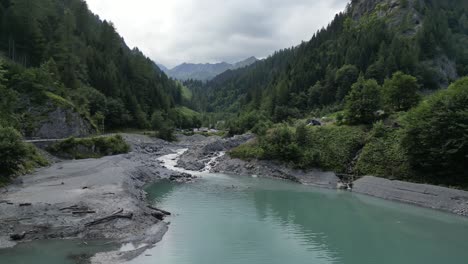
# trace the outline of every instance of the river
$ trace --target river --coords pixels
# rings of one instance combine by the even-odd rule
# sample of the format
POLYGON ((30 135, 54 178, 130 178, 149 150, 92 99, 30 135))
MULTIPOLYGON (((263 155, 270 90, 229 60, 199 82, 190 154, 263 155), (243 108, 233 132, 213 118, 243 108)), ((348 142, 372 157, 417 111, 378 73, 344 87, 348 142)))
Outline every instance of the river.
POLYGON ((224 174, 209 174, 193 184, 175 184, 168 182, 157 184, 148 188, 150 199, 159 206, 174 213, 168 233, 156 247, 131 262, 137 264, 155 263, 168 264, 216 264, 253 263, 257 264, 312 263, 316 264, 343 263, 349 264, 378 263, 382 264, 411 263, 465 263, 468 258, 468 219, 427 209, 387 201, 343 191, 318 189, 278 180, 222 175, 224 174))
MULTIPOLYGON (((451 263, 465 263, 468 258, 468 219, 436 211, 378 199, 349 192, 314 188, 285 181, 246 176, 242 177, 222 174, 200 173, 201 178, 192 183, 180 184, 164 181, 147 187, 149 202, 174 213, 165 220, 171 222, 169 230, 161 242, 129 263, 134 264, 230 264, 236 263, 269 264, 332 264, 386 264, 421 263, 428 264, 451 263)), ((74 263, 67 255, 82 253, 92 254, 97 251, 107 249, 102 244, 85 246, 79 241, 70 241, 63 243, 50 241, 28 243, 6 250, 0 250, 0 263, 17 264, 42 263, 74 263)), ((175 156, 169 156, 168 160, 173 160, 175 156)))

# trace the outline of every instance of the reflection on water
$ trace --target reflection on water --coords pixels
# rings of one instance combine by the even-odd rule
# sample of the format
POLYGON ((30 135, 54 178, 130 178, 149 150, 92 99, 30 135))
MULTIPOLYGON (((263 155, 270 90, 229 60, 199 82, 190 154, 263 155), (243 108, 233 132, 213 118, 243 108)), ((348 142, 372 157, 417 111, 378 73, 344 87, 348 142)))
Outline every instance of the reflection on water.
POLYGON ((87 263, 86 261, 91 256, 98 252, 107 251, 115 249, 117 245, 102 241, 91 241, 67 240, 49 240, 45 241, 36 241, 20 244, 13 248, 0 250, 0 264, 64 264, 87 263))
MULTIPOLYGON (((148 188, 149 198, 159 207, 170 211, 174 214, 166 219, 171 222, 169 230, 161 242, 130 263, 141 264, 287 264, 406 264, 467 263, 468 255, 468 219, 421 208, 395 203, 347 192, 317 189, 283 181, 248 177, 233 177, 223 174, 203 174, 201 179, 191 184, 179 184, 163 181, 148 188)), ((87 243, 70 240, 53 240, 22 244, 12 249, 0 250, 0 263, 17 264, 71 264, 97 252, 119 248, 102 242, 87 243)), ((125 244, 119 250, 133 250, 131 244, 125 244)))
POLYGON ((209 174, 194 184, 176 184, 165 182, 154 185, 147 190, 152 200, 157 202, 158 206, 173 212, 170 229, 161 243, 130 263, 196 264, 239 263, 273 264, 282 263, 344 263, 348 264, 377 263, 385 264, 404 263, 465 263, 468 253, 465 249, 468 241, 468 219, 425 209, 390 202, 345 192, 316 189, 287 182, 249 177, 233 177, 221 174, 209 174))

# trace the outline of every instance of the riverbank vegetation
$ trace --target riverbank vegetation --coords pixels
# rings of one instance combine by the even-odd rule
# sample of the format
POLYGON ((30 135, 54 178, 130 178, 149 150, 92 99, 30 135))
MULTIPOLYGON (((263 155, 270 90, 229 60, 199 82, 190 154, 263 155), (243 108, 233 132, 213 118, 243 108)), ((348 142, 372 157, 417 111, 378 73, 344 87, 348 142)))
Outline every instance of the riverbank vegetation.
POLYGON ((33 145, 22 142, 22 137, 13 127, 4 127, 0 126, 0 187, 7 183, 10 179, 10 177, 30 172, 35 168, 42 166, 46 166, 48 162, 33 145))
MULTIPOLYGON (((468 176, 466 170, 468 147, 468 76, 454 83, 449 87, 425 98, 415 107, 406 112, 396 112, 392 115, 384 116, 374 115, 375 108, 364 105, 357 111, 353 104, 345 108, 343 119, 339 122, 318 126, 308 125, 303 121, 275 125, 262 134, 258 134, 258 139, 233 149, 229 154, 234 157, 244 159, 270 159, 282 161, 294 167, 306 169, 316 167, 341 173, 357 175, 371 175, 389 178, 456 186, 468 187, 468 176), (360 117, 359 119, 349 118, 350 115, 360 117), (373 121, 373 125, 367 125, 373 121)), ((365 99, 367 95, 363 86, 370 85, 369 91, 374 89, 375 83, 360 80, 352 89, 363 93, 358 96, 354 95, 348 96, 346 100, 365 99)), ((402 105, 400 99, 397 104, 390 104, 392 109, 402 105)), ((409 97, 416 98, 412 93, 409 97)), ((376 109, 380 109, 379 104, 376 109)))
POLYGON ((65 117, 66 126, 81 133, 69 133, 80 136, 114 130, 133 128, 138 129, 151 129, 153 125, 151 118, 154 113, 161 113, 167 121, 160 125, 170 131, 176 127, 188 127, 195 126, 200 122, 195 112, 181 106, 190 98, 190 91, 178 82, 170 79, 148 58, 136 48, 129 48, 110 22, 101 19, 89 10, 85 1, 79 0, 62 1, 56 0, 41 1, 7 0, 0 2, 0 25, 3 29, 0 34, 0 124, 14 128, 26 137, 42 137, 42 126, 49 121, 51 113, 59 113, 65 117))
POLYGON ((252 159, 275 159, 299 168, 317 167, 342 173, 357 175, 373 175, 390 178, 455 186, 468 186, 467 116, 468 106, 466 99, 468 67, 468 55, 465 50, 468 43, 467 4, 465 0, 442 1, 352 1, 343 13, 337 14, 329 25, 315 33, 310 40, 292 48, 281 50, 269 57, 245 68, 224 73, 205 84, 193 85, 192 105, 200 111, 225 117, 225 125, 230 135, 241 134, 250 131, 258 135, 257 140, 230 151, 233 157, 252 159))
POLYGON ((54 144, 47 148, 48 151, 57 156, 69 159, 76 159, 99 158, 105 156, 121 154, 126 153, 130 151, 130 147, 121 135, 115 135, 111 136, 105 136, 86 138, 76 138, 72 137, 54 144))

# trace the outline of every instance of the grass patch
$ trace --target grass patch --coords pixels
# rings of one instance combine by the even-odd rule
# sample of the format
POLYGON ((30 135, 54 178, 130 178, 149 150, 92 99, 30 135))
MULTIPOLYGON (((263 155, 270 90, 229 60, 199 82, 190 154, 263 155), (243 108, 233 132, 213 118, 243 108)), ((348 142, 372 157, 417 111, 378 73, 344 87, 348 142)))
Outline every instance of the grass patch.
POLYGON ((234 158, 237 158, 245 160, 260 159, 264 156, 264 152, 263 148, 260 147, 256 141, 251 141, 253 142, 248 142, 237 147, 229 151, 229 155, 234 158))
POLYGON ((181 92, 182 98, 188 101, 190 101, 191 100, 193 96, 192 91, 188 88, 186 86, 182 85, 181 90, 181 92))
POLYGON ((115 136, 103 137, 81 138, 76 138, 72 137, 54 144, 48 148, 48 151, 60 157, 71 159, 76 159, 99 158, 105 156, 127 153, 130 151, 130 147, 125 141, 121 135, 113 135, 115 136))
POLYGON ((48 91, 44 91, 45 95, 56 105, 62 107, 66 109, 75 109, 75 105, 73 103, 66 99, 54 93, 48 91))

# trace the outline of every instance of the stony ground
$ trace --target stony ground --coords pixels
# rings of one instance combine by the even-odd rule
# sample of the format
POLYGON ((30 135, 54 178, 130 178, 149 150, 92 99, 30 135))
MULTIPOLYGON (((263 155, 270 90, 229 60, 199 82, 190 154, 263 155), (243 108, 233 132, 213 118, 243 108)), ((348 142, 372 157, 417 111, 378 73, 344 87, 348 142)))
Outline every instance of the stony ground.
MULTIPOLYGON (((243 161, 219 154, 252 139, 254 135, 245 135, 227 139, 217 137, 191 136, 181 136, 179 142, 173 143, 140 135, 124 134, 125 139, 132 145, 132 151, 127 154, 94 159, 66 161, 59 160, 50 167, 40 169, 35 173, 18 178, 14 184, 0 190, 0 248, 12 246, 16 243, 37 239, 60 238, 105 238, 120 242, 131 242, 145 246, 125 253, 113 252, 101 253, 92 258, 93 263, 120 263, 137 256, 160 240, 168 228, 168 224, 162 220, 160 212, 148 207, 143 186, 161 179, 168 179, 180 182, 191 181, 194 177, 183 172, 188 169, 195 172, 209 169, 212 172, 219 172, 242 175, 253 175, 291 180, 299 183, 332 189, 337 187, 339 180, 335 173, 316 170, 303 171, 291 169, 272 161, 243 161), (159 158, 170 154, 171 162, 162 164, 159 158)), ((355 192, 468 216, 468 192, 428 185, 394 181, 373 177, 364 177, 353 182, 355 192)))
POLYGON ((40 169, 32 174, 23 176, 15 180, 14 184, 0 190, 0 247, 7 247, 12 246, 16 243, 38 239, 61 238, 83 238, 87 239, 104 238, 122 242, 132 242, 151 245, 160 240, 168 227, 155 210, 148 207, 142 186, 163 178, 183 178, 179 173, 166 169, 157 158, 174 152, 182 146, 144 136, 124 134, 126 139, 132 146, 132 151, 124 155, 111 156, 97 159, 58 161, 49 167, 40 169))

